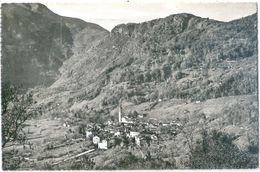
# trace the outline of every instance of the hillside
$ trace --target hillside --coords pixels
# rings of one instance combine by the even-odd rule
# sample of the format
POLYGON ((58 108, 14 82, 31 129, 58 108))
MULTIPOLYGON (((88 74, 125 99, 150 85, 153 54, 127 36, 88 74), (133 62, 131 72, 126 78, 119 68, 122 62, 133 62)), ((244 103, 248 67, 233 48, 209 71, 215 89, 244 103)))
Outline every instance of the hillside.
POLYGON ((43 5, 41 4, 2 4, 2 62, 3 68, 2 73, 4 83, 10 82, 10 83, 26 91, 28 88, 32 88, 38 85, 50 86, 59 76, 59 69, 62 65, 64 61, 70 58, 74 54, 73 49, 82 48, 87 49, 109 32, 95 24, 85 22, 79 19, 76 19, 60 16, 52 12, 43 5), (80 36, 85 33, 84 37, 80 36))
MULTIPOLYGON (((29 108, 36 110, 34 118, 27 121, 25 129, 29 136, 33 149, 18 147, 18 155, 29 158, 20 164, 20 169, 133 169, 177 169, 193 168, 190 162, 191 155, 196 146, 203 137, 203 131, 209 132, 216 130, 232 136, 232 144, 247 155, 253 160, 258 159, 258 101, 257 66, 258 62, 257 49, 257 14, 229 22, 221 22, 184 13, 137 24, 133 23, 118 25, 109 33, 103 30, 99 31, 78 27, 68 27, 68 31, 73 34, 70 45, 72 53, 70 58, 64 58, 63 63, 57 68, 60 73, 48 88, 38 87, 30 90, 33 96, 34 104, 29 108), (93 143, 85 137, 89 125, 99 127, 98 134, 102 139, 110 139, 110 129, 114 132, 123 126, 118 121, 118 115, 119 105, 122 105, 122 116, 134 116, 134 129, 139 131, 144 127, 144 135, 156 135, 156 139, 139 147, 130 145, 120 144, 105 150, 97 149, 84 158, 63 162, 66 158, 92 149, 93 143), (109 126, 108 121, 112 121, 113 126, 109 126)), ((256 168, 249 164, 248 168, 256 168)))
POLYGON ((62 103, 68 108, 73 104, 85 100, 89 104, 94 103, 93 108, 101 107, 101 109, 112 106, 117 106, 120 98, 137 104, 149 101, 155 101, 160 98, 165 99, 179 98, 189 101, 202 101, 208 99, 226 96, 231 96, 249 94, 254 94, 257 90, 257 57, 256 14, 243 19, 226 23, 201 18, 187 14, 180 14, 161 19, 155 20, 139 24, 129 24, 116 26, 112 31, 110 35, 105 37, 97 46, 84 53, 79 53, 65 62, 61 69, 61 77, 49 88, 46 96, 61 97, 63 102, 55 102, 62 103), (64 99, 60 94, 70 94, 64 99))

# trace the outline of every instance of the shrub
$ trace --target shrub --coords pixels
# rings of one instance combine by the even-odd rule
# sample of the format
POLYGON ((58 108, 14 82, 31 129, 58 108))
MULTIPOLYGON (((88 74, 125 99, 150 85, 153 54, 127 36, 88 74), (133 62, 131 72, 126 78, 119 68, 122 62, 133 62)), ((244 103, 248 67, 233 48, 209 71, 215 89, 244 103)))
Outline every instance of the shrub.
POLYGON ((77 158, 77 161, 74 161, 74 160, 68 164, 70 166, 66 169, 73 170, 93 170, 93 169, 95 165, 95 164, 90 158, 86 156, 82 156, 82 157, 77 158))
POLYGON ((221 132, 214 131, 210 133, 204 131, 202 134, 202 140, 197 142, 195 149, 191 151, 190 164, 191 168, 200 169, 222 169, 226 168, 230 169, 253 168, 258 168, 258 159, 256 156, 252 155, 248 152, 240 151, 237 146, 231 142, 236 138, 229 135, 225 134, 221 132))
POLYGON ((148 153, 146 156, 146 159, 141 158, 136 156, 131 153, 130 153, 123 158, 122 158, 117 162, 116 163, 116 167, 119 169, 125 169, 123 170, 130 169, 128 170, 133 169, 172 169, 176 168, 175 163, 175 162, 164 161, 164 160, 159 157, 155 158, 151 158, 148 153))
POLYGON ((2 87, 2 94, 1 96, 2 100, 1 104, 2 108, 1 110, 2 114, 1 113, 2 121, 2 148, 4 148, 8 142, 15 142, 13 141, 24 142, 25 140, 25 135, 22 134, 22 130, 25 122, 35 113, 26 109, 31 105, 33 101, 31 93, 21 95, 18 91, 19 89, 9 84, 3 84, 2 87))
POLYGON ((3 152, 2 155, 2 162, 3 170, 15 170, 19 169, 19 167, 22 161, 21 162, 21 158, 19 158, 18 154, 17 156, 18 152, 13 150, 9 152, 3 152))

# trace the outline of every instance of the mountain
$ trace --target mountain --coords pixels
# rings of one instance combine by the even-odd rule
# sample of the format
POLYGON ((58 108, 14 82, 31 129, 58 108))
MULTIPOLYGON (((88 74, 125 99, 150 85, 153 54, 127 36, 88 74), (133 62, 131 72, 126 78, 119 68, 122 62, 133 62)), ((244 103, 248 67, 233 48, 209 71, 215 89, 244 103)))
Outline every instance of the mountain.
MULTIPOLYGON (((207 119, 207 128, 212 129, 220 129, 227 133, 235 133, 239 130, 240 136, 237 141, 238 145, 244 149, 253 139, 255 143, 258 137, 255 132, 258 124, 257 115, 257 51, 257 14, 229 22, 222 22, 187 14, 176 14, 168 17, 137 24, 133 23, 118 25, 95 46, 85 52, 79 52, 66 61, 61 68, 61 77, 57 80, 46 90, 35 90, 36 107, 41 107, 45 116, 59 116, 73 120, 75 114, 86 121, 90 118, 96 122, 104 122, 109 119, 116 119, 118 104, 121 99, 123 103, 124 114, 128 114, 134 111, 147 114, 149 118, 155 118, 159 120, 181 119, 200 128, 201 115, 205 115, 207 119), (157 100, 163 101, 156 105, 157 100), (246 111, 245 107, 251 109, 246 111)), ((184 140, 182 135, 179 140, 184 140)))
MULTIPOLYGON (((77 139, 84 137, 82 131, 91 123, 98 124, 102 127, 109 120, 117 122, 118 108, 121 101, 123 116, 135 114, 144 115, 143 120, 148 123, 155 119, 158 123, 178 122, 181 129, 173 136, 158 134, 162 141, 151 146, 131 149, 123 146, 110 148, 105 151, 97 151, 90 155, 91 159, 96 165, 93 169, 120 169, 119 159, 123 158, 122 165, 126 164, 124 157, 131 153, 142 158, 144 154, 159 157, 156 162, 174 162, 177 168, 190 168, 189 159, 192 147, 196 146, 197 140, 201 139, 201 132, 216 130, 234 136, 233 142, 240 150, 249 152, 252 157, 258 157, 258 100, 257 67, 258 63, 257 48, 257 13, 228 23, 183 13, 141 23, 131 23, 118 25, 110 33, 102 29, 97 30, 95 24, 93 30, 75 25, 62 25, 65 33, 67 27, 68 38, 63 38, 63 48, 57 42, 55 46, 72 54, 63 57, 62 63, 56 64, 56 71, 60 73, 47 88, 37 87, 31 90, 34 102, 31 108, 36 110, 35 119, 29 119, 27 126, 37 147, 31 151, 31 159, 37 159, 36 164, 25 162, 23 168, 45 169, 47 163, 54 163, 53 159, 60 161, 61 156, 67 158, 68 153, 75 155, 89 149, 86 139, 81 145, 77 139), (50 143, 58 145, 51 148, 50 143), (40 148, 38 143, 42 143, 40 148)), ((56 169, 64 169, 68 162, 56 169)), ((42 50, 42 53, 46 53, 47 48, 42 50)), ((58 21, 51 17, 51 21, 58 21)), ((10 60, 7 64, 12 64, 10 60)))
MULTIPOLYGON (((230 22, 221 22, 198 17, 188 14, 180 14, 139 24, 127 24, 117 26, 112 30, 111 34, 106 36, 99 44, 88 51, 83 53, 79 53, 66 61, 61 68, 61 76, 50 88, 54 90, 62 90, 62 92, 73 92, 84 100, 92 101, 96 98, 102 98, 102 102, 107 105, 117 105, 120 98, 134 102, 140 103, 157 99, 158 98, 178 98, 196 100, 202 101, 207 99, 221 97, 255 93, 257 90, 257 47, 256 14, 242 19, 230 22)), ((67 99, 74 98, 75 95, 71 94, 67 99)))
POLYGON ((26 90, 34 87, 38 85, 50 86, 59 76, 59 69, 65 60, 69 59, 74 53, 74 49, 88 49, 97 42, 105 35, 109 34, 109 32, 95 24, 85 22, 79 19, 64 17, 58 15, 54 13, 41 4, 32 3, 28 4, 2 4, 2 62, 3 68, 2 72, 3 82, 5 83, 9 82, 14 85, 26 90))

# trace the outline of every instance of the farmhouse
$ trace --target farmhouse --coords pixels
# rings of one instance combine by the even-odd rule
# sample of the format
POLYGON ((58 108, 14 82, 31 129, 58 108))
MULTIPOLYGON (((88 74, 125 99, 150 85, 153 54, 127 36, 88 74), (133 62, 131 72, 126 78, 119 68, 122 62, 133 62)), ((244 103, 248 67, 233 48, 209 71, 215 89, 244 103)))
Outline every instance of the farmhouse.
POLYGON ((98 136, 94 136, 92 140, 93 140, 93 144, 98 144, 100 142, 100 138, 98 136))
POLYGON ((105 150, 108 149, 108 144, 107 140, 102 140, 102 141, 98 143, 98 148, 101 149, 105 150))

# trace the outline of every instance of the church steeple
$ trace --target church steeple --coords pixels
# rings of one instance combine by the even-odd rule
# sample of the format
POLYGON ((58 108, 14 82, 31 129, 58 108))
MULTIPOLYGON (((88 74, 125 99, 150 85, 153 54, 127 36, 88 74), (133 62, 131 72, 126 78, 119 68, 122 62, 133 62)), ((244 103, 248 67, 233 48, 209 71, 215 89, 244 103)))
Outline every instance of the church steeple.
POLYGON ((120 99, 119 103, 119 107, 118 118, 119 123, 123 122, 122 121, 122 104, 120 99))

